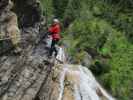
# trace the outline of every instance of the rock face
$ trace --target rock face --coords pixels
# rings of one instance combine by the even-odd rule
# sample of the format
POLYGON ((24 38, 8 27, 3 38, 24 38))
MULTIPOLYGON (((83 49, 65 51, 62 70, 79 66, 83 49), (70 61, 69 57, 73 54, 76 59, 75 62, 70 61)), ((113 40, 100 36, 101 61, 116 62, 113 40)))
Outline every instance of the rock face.
POLYGON ((26 46, 33 45, 37 42, 40 35, 39 33, 40 33, 42 25, 43 24, 45 23, 42 17, 40 5, 40 1, 36 0, 25 0, 27 1, 21 0, 13 0, 13 2, 10 1, 12 0, 1 0, 0 3, 0 54, 4 54, 2 53, 6 52, 12 48, 13 48, 13 44, 17 41, 21 42, 21 46, 26 48, 28 47, 26 46), (11 35, 13 38, 13 39, 10 39, 11 35), (16 38, 13 37, 18 37, 16 38), (3 40, 4 38, 4 42, 3 40), (13 35, 14 34, 16 35, 13 35))
POLYGON ((48 75, 50 75, 51 67, 51 65, 45 62, 44 59, 45 59, 48 52, 44 43, 39 42, 41 43, 38 44, 39 39, 43 30, 40 29, 44 26, 42 26, 41 11, 40 6, 40 2, 37 0, 25 0, 27 1, 21 0, 14 0, 14 2, 12 2, 9 0, 1 0, 0 3, 0 37, 0 54, 2 54, 0 57, 0 100, 33 100, 36 96, 37 92, 39 91, 41 86, 47 79, 48 75), (6 39, 9 34, 5 31, 8 29, 15 31, 16 29, 21 32, 21 46, 23 50, 22 54, 17 56, 17 55, 12 54, 11 49, 13 47, 12 43, 10 39, 6 39), (13 9, 11 9, 12 7, 13 6, 13 9))
POLYGON ((23 51, 20 55, 16 55, 12 54, 11 49, 13 45, 11 44, 10 39, 0 41, 0 50, 1 54, 0 59, 0 100, 113 100, 97 83, 91 73, 86 70, 82 71, 82 67, 71 65, 60 65, 60 64, 53 67, 53 64, 49 63, 47 59, 48 49, 46 42, 47 39, 44 37, 44 41, 40 41, 39 39, 46 35, 44 31, 45 26, 42 25, 46 24, 42 18, 40 6, 40 2, 37 0, 13 0, 13 3, 9 0, 1 0, 0 3, 0 13, 3 12, 0 15, 0 32, 4 34, 3 36, 6 36, 6 28, 10 29, 16 32, 16 30, 20 31, 21 35, 21 47, 23 51), (9 18, 11 21, 5 20, 5 18, 9 18), (12 11, 11 9, 11 4, 13 7, 12 11), (15 16, 13 19, 11 15, 15 16), (12 4, 14 3, 14 7, 12 4), (8 23, 12 22, 12 24, 8 23))
POLYGON ((42 14, 42 11, 40 5, 40 1, 38 0, 21 0, 17 1, 19 0, 14 0, 14 6, 13 11, 17 14, 19 23, 19 27, 24 28, 30 27, 33 26, 41 20, 42 16, 41 12, 42 14))
POLYGON ((32 55, 32 51, 31 53, 24 53, 27 54, 19 57, 17 56, 8 56, 1 57, 0 62, 0 72, 1 70, 0 77, 1 81, 0 82, 0 94, 1 100, 33 100, 36 95, 38 90, 39 90, 42 83, 48 80, 45 78, 47 78, 50 72, 50 65, 49 65, 44 62, 42 57, 37 54, 38 55, 32 55))
POLYGON ((0 49, 1 49, 0 54, 7 50, 8 48, 9 50, 9 46, 5 47, 5 45, 5 44, 2 43, 7 42, 9 43, 7 44, 11 44, 7 41, 11 41, 12 43, 12 44, 16 45, 18 41, 19 43, 20 39, 19 41, 20 37, 20 32, 18 26, 17 17, 15 13, 11 11, 10 11, 13 6, 13 3, 9 0, 9 1, 7 0, 5 1, 1 1, 0 10, 1 10, 0 15, 0 40, 1 38, 0 42, 0 46, 1 44, 0 49), (3 44, 3 47, 2 45, 3 44))

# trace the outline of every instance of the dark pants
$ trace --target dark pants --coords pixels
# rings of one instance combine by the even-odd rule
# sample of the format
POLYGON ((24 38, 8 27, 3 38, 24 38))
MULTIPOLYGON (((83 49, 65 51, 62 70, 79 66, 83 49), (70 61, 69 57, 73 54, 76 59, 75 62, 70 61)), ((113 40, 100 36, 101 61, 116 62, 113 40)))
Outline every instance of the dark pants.
POLYGON ((53 52, 55 52, 55 58, 57 56, 58 52, 57 48, 55 46, 58 42, 60 40, 52 40, 51 48, 50 49, 49 56, 52 56, 53 52))

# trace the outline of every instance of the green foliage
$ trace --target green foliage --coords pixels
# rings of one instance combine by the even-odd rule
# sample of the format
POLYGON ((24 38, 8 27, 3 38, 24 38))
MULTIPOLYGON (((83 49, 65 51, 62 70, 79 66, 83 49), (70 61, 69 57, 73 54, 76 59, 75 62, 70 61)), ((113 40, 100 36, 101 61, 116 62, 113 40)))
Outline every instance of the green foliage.
POLYGON ((69 33, 73 34, 74 40, 77 39, 78 39, 79 42, 76 45, 76 47, 80 47, 79 46, 83 47, 83 49, 87 48, 91 48, 98 49, 104 44, 104 41, 106 41, 106 37, 110 34, 111 31, 112 33, 112 28, 110 27, 109 26, 105 21, 97 19, 97 18, 94 19, 86 21, 78 20, 79 21, 75 20, 70 28, 69 30, 68 28, 68 33, 69 33))
POLYGON ((126 39, 125 35, 121 32, 115 30, 110 26, 112 25, 108 25, 106 21, 101 20, 97 19, 93 19, 95 20, 90 20, 85 22, 81 21, 75 21, 71 27, 70 28, 68 32, 69 33, 73 34, 73 41, 71 46, 70 49, 74 50, 72 51, 68 51, 70 52, 76 57, 78 58, 75 51, 77 50, 74 48, 78 48, 80 47, 81 49, 90 48, 99 49, 99 53, 102 54, 111 54, 111 58, 109 61, 109 67, 105 65, 107 63, 97 64, 97 62, 95 67, 94 65, 93 71, 95 70, 96 73, 101 73, 100 80, 102 80, 105 86, 111 91, 113 95, 121 100, 130 100, 132 91, 131 91, 133 79, 133 67, 132 69, 133 63, 133 56, 132 58, 133 52, 133 45, 129 42, 126 39), (107 70, 106 73, 102 73, 105 69, 106 71, 106 68, 110 68, 110 71, 107 70), (102 46, 99 46, 99 44, 102 44, 102 46), (104 37, 102 36, 106 36, 105 40, 104 37), (100 50, 101 47, 101 52, 100 50))
MULTIPOLYGON (((107 61, 106 62, 105 61, 103 62, 101 59, 97 59, 93 61, 93 64, 90 66, 90 69, 92 72, 95 73, 96 76, 102 75, 109 72, 111 68, 110 68, 110 66, 107 61)), ((100 78, 99 79, 101 80, 100 78)), ((104 59, 103 60, 104 60, 104 59)))
POLYGON ((80 0, 69 0, 68 4, 65 10, 64 14, 62 18, 63 18, 64 26, 66 27, 77 18, 80 17, 80 13, 79 12, 81 8, 81 5, 80 2, 81 4, 80 0))
POLYGON ((109 73, 107 73, 104 75, 102 77, 105 85, 109 87, 108 88, 112 90, 113 95, 114 95, 120 99, 121 100, 129 100, 131 99, 131 95, 132 91, 131 92, 133 77, 133 70, 132 68, 133 64, 132 60, 133 62, 133 56, 132 58, 133 52, 133 45, 132 45, 129 43, 127 41, 124 35, 120 32, 115 32, 114 37, 113 35, 113 39, 111 35, 109 38, 109 41, 106 42, 105 47, 110 49, 111 52, 112 50, 112 59, 110 61, 111 69, 109 73))
POLYGON ((43 11, 44 16, 46 17, 47 23, 50 23, 52 18, 53 18, 54 14, 52 13, 54 12, 53 9, 54 9, 52 4, 53 2, 53 0, 40 0, 41 2, 41 4, 43 11))
POLYGON ((82 7, 80 8, 79 13, 80 17, 77 17, 69 27, 67 31, 66 32, 68 33, 67 36, 71 37, 71 46, 69 51, 72 56, 78 57, 76 56, 76 52, 77 48, 79 48, 83 50, 87 48, 92 48, 96 50, 99 54, 104 56, 109 55, 108 61, 102 62, 103 58, 100 58, 98 63, 95 63, 91 68, 96 75, 98 74, 98 78, 101 80, 105 87, 109 89, 113 95, 114 96, 120 100, 131 100, 132 94, 131 88, 133 88, 132 86, 133 78, 133 68, 132 70, 133 62, 133 56, 132 58, 133 52, 133 44, 131 44, 133 40, 133 23, 133 17, 132 12, 131 14, 132 9, 129 9, 129 5, 123 4, 127 6, 126 7, 122 5, 122 0, 121 1, 120 7, 118 7, 118 2, 115 3, 113 0, 109 2, 103 2, 95 0, 85 0, 81 2, 82 7), (123 6, 126 9, 122 10, 123 6))
POLYGON ((96 76, 98 73, 98 79, 100 79, 105 87, 119 100, 132 100, 132 96, 133 90, 132 92, 133 84, 132 86, 133 80, 133 26, 133 1, 131 0, 51 0, 48 2, 52 1, 53 8, 50 6, 53 10, 49 10, 53 12, 54 12, 56 16, 62 19, 65 24, 69 25, 64 34, 64 41, 69 44, 68 49, 69 54, 74 57, 77 61, 81 61, 84 57, 84 50, 91 48, 98 53, 98 62, 94 60, 94 64, 91 68, 96 76))
POLYGON ((61 18, 62 18, 66 8, 68 4, 69 0, 61 0, 63 1, 57 0, 53 0, 54 13, 56 17, 61 18))

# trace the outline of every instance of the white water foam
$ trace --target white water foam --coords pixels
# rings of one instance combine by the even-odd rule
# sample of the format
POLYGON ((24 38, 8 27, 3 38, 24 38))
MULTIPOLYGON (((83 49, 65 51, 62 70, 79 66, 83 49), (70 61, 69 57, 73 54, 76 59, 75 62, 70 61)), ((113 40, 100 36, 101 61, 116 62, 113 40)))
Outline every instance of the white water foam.
POLYGON ((63 96, 64 88, 64 83, 66 74, 68 74, 68 73, 72 75, 73 78, 79 78, 79 79, 80 80, 75 82, 74 80, 79 80, 77 79, 73 79, 70 81, 73 81, 74 85, 74 93, 73 93, 75 97, 75 100, 102 100, 102 98, 98 95, 97 90, 98 89, 100 90, 102 94, 105 99, 103 100, 116 100, 108 94, 100 85, 96 80, 92 73, 90 73, 92 72, 82 66, 78 66, 76 70, 74 70, 70 67, 73 65, 66 65, 68 66, 67 68, 65 64, 62 73, 61 71, 60 78, 60 91, 58 100, 62 100, 63 96))
POLYGON ((92 73, 88 69, 83 67, 84 66, 79 66, 80 72, 80 92, 83 98, 81 99, 84 100, 101 100, 101 97, 98 95, 97 90, 98 89, 99 89, 104 97, 105 98, 107 99, 105 100, 114 100, 114 98, 109 95, 100 85, 96 80, 92 73))
MULTIPOLYGON (((91 72, 91 71, 84 67, 80 65, 76 65, 78 66, 72 65, 66 64, 62 66, 63 68, 63 70, 60 75, 60 87, 59 91, 60 91, 59 95, 58 100, 62 100, 64 91, 64 83, 66 74, 68 73, 72 75, 72 77, 77 78, 79 78, 79 80, 78 82, 73 82, 74 84, 73 83, 74 89, 74 93, 73 93, 75 97, 75 100, 103 100, 104 97, 104 100, 116 100, 108 94, 96 80, 92 73, 91 72), (102 93, 102 97, 101 98, 97 92, 99 91, 101 95, 102 93), (75 66, 76 69, 77 70, 73 70, 72 66, 74 66, 75 66)), ((65 58, 65 53, 63 49, 61 48, 60 48, 57 58, 58 59, 64 62, 65 58)), ((78 80, 78 79, 74 79, 70 81, 78 80)))
POLYGON ((64 83, 66 72, 68 69, 67 68, 63 68, 63 70, 60 75, 60 86, 59 91, 60 91, 59 95, 58 100, 62 100, 64 89, 64 83))

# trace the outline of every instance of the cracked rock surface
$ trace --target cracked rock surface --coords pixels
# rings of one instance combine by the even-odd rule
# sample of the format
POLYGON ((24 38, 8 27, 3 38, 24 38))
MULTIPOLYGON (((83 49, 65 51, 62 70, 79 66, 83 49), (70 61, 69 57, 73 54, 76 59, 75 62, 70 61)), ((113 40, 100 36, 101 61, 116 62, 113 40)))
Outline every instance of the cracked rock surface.
MULTIPOLYGON (((52 62, 51 64, 47 58, 47 56, 49 49, 47 46, 47 41, 45 31, 46 27, 45 26, 45 19, 42 18, 40 6, 40 1, 38 0, 13 0, 14 5, 12 9, 10 9, 11 4, 10 6, 9 1, 11 0, 0 0, 0 34, 3 34, 3 36, 6 36, 6 31, 7 27, 6 27, 9 23, 10 21, 6 19, 10 19, 12 23, 14 23, 14 20, 12 20, 10 15, 13 15, 15 17, 15 21, 17 24, 12 24, 21 32, 21 47, 23 51, 20 55, 15 55, 11 52, 12 50, 12 44, 10 40, 8 40, 0 41, 0 100, 115 100, 110 97, 111 96, 106 95, 107 93, 103 91, 103 90, 97 82, 94 77, 88 69, 84 69, 82 66, 76 65, 65 64, 61 64, 54 66, 53 66, 52 62), (44 39, 41 42, 40 39, 44 39), (106 99, 109 98, 111 99, 106 99)), ((89 59, 89 57, 85 58, 89 59)), ((84 63, 86 64, 86 60, 84 63)))
MULTIPOLYGON (((0 41, 0 100, 34 100, 41 86, 47 79, 48 75, 50 75, 50 73, 52 66, 45 61, 46 55, 48 52, 48 50, 45 43, 39 43, 39 40, 42 33, 45 35, 45 33, 42 29, 44 23, 43 23, 41 18, 42 16, 40 12, 41 12, 40 5, 40 1, 38 0, 26 0, 28 1, 20 0, 14 0, 11 4, 10 2, 9 4, 10 0, 1 0, 0 3, 0 35, 4 36, 0 38, 4 38, 9 34, 6 34, 6 30, 8 30, 7 26, 9 26, 10 22, 14 23, 13 25, 21 32, 21 46, 23 50, 23 51, 20 55, 16 55, 12 54, 12 44, 10 40, 11 39, 7 40, 0 41), (13 14, 14 18, 17 19, 17 25, 15 19, 15 23, 11 18, 13 14), (31 20, 28 18, 32 16, 31 20), (24 9, 25 10, 27 11, 25 13, 24 9), (11 6, 13 6, 12 10, 11 6), (8 21, 8 19, 10 20, 12 21, 8 21), (20 5, 21 2, 21 7, 20 5)), ((10 29, 12 26, 11 24, 10 29)))

